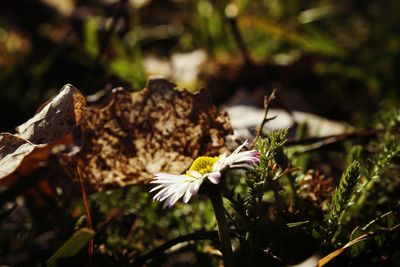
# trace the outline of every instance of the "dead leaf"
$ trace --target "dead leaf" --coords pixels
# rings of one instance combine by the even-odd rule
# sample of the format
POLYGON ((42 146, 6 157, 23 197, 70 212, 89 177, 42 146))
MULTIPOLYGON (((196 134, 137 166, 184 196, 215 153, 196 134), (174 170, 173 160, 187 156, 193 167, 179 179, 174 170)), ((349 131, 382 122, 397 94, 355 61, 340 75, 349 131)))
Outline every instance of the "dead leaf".
POLYGON ((216 109, 211 103, 211 98, 207 90, 201 90, 196 94, 174 90, 175 85, 163 79, 151 79, 144 91, 132 93, 122 89, 114 89, 110 100, 104 107, 86 107, 81 123, 82 133, 82 145, 77 153, 62 158, 62 162, 66 165, 73 168, 78 164, 82 171, 85 180, 98 189, 102 189, 112 186, 125 186, 149 181, 155 172, 182 173, 189 167, 193 159, 200 155, 216 155, 225 149, 225 136, 231 132, 229 120, 226 114, 219 114, 216 109))
POLYGON ((73 128, 79 123, 82 117, 85 104, 85 100, 82 94, 74 86, 67 84, 61 89, 59 94, 55 97, 46 105, 33 117, 23 124, 17 127, 17 131, 20 137, 29 141, 35 144, 45 144, 60 138, 71 132, 73 128))
MULTIPOLYGON (((43 166, 48 163, 48 160, 51 154, 54 153, 54 148, 58 147, 62 149, 67 146, 72 144, 72 135, 68 134, 63 138, 45 145, 33 145, 33 150, 22 158, 14 158, 13 161, 16 165, 19 164, 12 172, 7 174, 0 173, 0 186, 8 186, 12 184, 17 181, 20 177, 27 176, 39 168, 43 166)), ((0 170, 5 170, 9 164, 7 164, 3 167, 0 163, 0 170)), ((3 162, 3 157, 0 155, 0 162, 3 162)), ((19 138, 14 135, 10 135, 16 138, 19 138)), ((12 154, 7 156, 13 156, 12 154)), ((0 147, 2 146, 0 142, 0 147)))
POLYGON ((34 150, 35 145, 30 142, 26 140, 8 133, 1 133, 0 136, 0 177, 4 177, 9 175, 15 171, 26 156, 34 150))
MULTIPOLYGON (((59 144, 60 138, 64 137, 71 132, 74 127, 80 122, 85 104, 85 100, 82 94, 76 88, 71 85, 67 84, 60 91, 60 93, 40 109, 36 115, 23 124, 17 127, 18 134, 0 133, 0 173, 1 185, 9 184, 19 178, 15 176, 11 176, 21 165, 24 161, 24 165, 20 174, 25 175, 38 167, 40 163, 46 160, 50 154, 50 150, 55 144, 59 144)), ((61 143, 68 143, 68 139, 64 138, 61 143)))

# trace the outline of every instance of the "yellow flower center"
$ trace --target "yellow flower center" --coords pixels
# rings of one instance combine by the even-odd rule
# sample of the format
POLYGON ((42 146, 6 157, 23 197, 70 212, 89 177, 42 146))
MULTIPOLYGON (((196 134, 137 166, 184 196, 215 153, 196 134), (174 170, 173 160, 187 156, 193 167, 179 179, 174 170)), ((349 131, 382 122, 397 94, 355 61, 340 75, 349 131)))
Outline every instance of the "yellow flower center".
MULTIPOLYGON (((190 170, 196 171, 203 175, 203 174, 211 172, 214 164, 218 159, 220 157, 213 157, 201 156, 197 158, 196 158, 189 169, 190 170)), ((190 175, 188 171, 186 175, 190 175)))

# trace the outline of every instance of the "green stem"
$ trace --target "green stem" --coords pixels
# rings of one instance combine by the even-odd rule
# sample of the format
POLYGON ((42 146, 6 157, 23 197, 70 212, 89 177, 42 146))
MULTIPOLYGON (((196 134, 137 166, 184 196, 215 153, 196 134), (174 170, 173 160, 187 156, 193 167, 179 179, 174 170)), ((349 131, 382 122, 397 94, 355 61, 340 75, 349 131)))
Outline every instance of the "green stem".
POLYGON ((154 258, 159 257, 163 254, 164 254, 166 250, 178 244, 179 244, 190 241, 205 240, 213 240, 213 241, 217 239, 217 231, 206 231, 202 232, 198 232, 189 234, 172 239, 166 242, 165 243, 149 252, 133 262, 132 266, 136 266, 137 267, 145 265, 147 261, 154 258))
POLYGON ((230 237, 228 225, 225 216, 224 212, 225 212, 223 205, 222 198, 220 191, 214 186, 210 186, 210 192, 209 196, 211 200, 217 222, 218 228, 219 237, 221 245, 221 251, 223 256, 224 266, 227 267, 234 267, 232 247, 230 237))

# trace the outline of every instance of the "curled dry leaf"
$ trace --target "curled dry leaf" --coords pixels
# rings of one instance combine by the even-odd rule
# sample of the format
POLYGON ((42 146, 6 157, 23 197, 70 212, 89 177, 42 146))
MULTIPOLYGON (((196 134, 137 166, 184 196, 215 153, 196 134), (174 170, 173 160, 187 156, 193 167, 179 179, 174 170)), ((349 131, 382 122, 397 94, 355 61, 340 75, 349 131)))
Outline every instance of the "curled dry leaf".
MULTIPOLYGON (((27 170, 32 170, 36 168, 40 162, 45 161, 49 155, 52 146, 46 145, 60 143, 59 140, 71 132, 81 119, 85 104, 85 100, 82 94, 76 88, 68 84, 61 89, 59 94, 46 104, 43 107, 36 115, 23 124, 17 127, 18 134, 0 133, 0 173, 1 185, 7 184, 12 180, 14 180, 15 176, 9 176, 17 170, 23 162, 29 165, 22 173, 26 174, 27 170)), ((69 140, 64 138, 62 144, 65 140, 69 140)))
POLYGON ((1 133, 0 136, 0 177, 4 177, 14 172, 18 167, 24 158, 34 150, 35 145, 28 141, 24 139, 8 133, 1 133))
POLYGON ((85 104, 85 100, 82 94, 73 86, 67 83, 61 90, 59 94, 48 103, 33 117, 23 124, 17 127, 17 131, 20 137, 30 141, 35 144, 46 144, 57 139, 58 139, 71 132, 73 128, 79 123, 82 117, 85 104))
POLYGON ((81 123, 82 135, 82 145, 77 153, 64 156, 61 160, 64 165, 74 168, 78 164, 86 181, 92 184, 95 188, 100 189, 115 186, 125 186, 149 181, 155 172, 182 173, 189 167, 193 159, 199 155, 216 155, 225 149, 225 136, 231 132, 231 127, 227 115, 218 113, 215 107, 211 103, 210 94, 205 90, 201 90, 196 94, 192 94, 175 90, 175 85, 163 79, 151 79, 144 90, 132 93, 121 89, 113 89, 111 100, 102 107, 86 107, 81 123))

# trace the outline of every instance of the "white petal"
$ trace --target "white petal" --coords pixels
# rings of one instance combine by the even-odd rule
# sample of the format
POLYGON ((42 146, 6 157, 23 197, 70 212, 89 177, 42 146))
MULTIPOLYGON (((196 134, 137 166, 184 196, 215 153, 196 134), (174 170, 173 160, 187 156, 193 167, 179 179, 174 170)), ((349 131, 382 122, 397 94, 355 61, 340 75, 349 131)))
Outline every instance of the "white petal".
POLYGON ((173 206, 185 193, 185 188, 182 189, 178 191, 174 193, 176 194, 172 195, 172 196, 169 202, 169 207, 173 206))
POLYGON ((259 163, 259 155, 253 151, 244 151, 232 156, 232 155, 227 158, 228 162, 229 160, 229 165, 231 166, 235 164, 240 163, 254 164, 259 163))
POLYGON ((236 155, 244 146, 248 143, 246 139, 245 142, 236 149, 231 155, 232 156, 236 155))
POLYGON ((164 201, 163 208, 172 207, 179 199, 183 197, 183 201, 186 203, 190 200, 191 196, 197 192, 204 178, 200 173, 195 171, 191 171, 190 174, 196 177, 194 177, 187 175, 174 175, 162 173, 157 173, 155 179, 151 182, 158 185, 151 189, 150 192, 158 191, 152 200, 164 201))
POLYGON ((218 172, 214 172, 210 173, 207 177, 211 182, 215 184, 219 184, 221 176, 221 174, 218 170, 218 172))
POLYGON ((183 198, 183 202, 186 203, 189 201, 192 195, 193 194, 189 191, 191 190, 186 190, 185 194, 183 198))
POLYGON ((171 184, 173 185, 168 185, 157 193, 155 196, 159 201, 162 201, 167 198, 171 195, 175 193, 179 188, 180 184, 171 184))
POLYGON ((180 175, 160 174, 160 175, 155 177, 154 180, 149 183, 158 184, 172 184, 181 182, 187 180, 191 180, 194 178, 186 175, 180 175))
POLYGON ((188 170, 188 173, 195 178, 199 179, 203 177, 202 176, 199 172, 192 170, 188 170))
POLYGON ((250 164, 243 163, 241 164, 235 164, 231 165, 231 168, 250 168, 254 167, 250 164))
POLYGON ((213 165, 213 169, 212 167, 213 172, 217 171, 221 171, 227 166, 226 161, 226 153, 223 153, 219 158, 213 165))
POLYGON ((256 161, 260 158, 259 157, 257 152, 253 150, 254 151, 247 151, 241 152, 234 156, 234 162, 247 161, 256 161))
POLYGON ((164 201, 165 199, 171 195, 176 195, 178 198, 182 197, 185 191, 188 187, 188 183, 184 183, 186 184, 178 184, 168 187, 168 191, 163 196, 159 198, 160 201, 164 201))
POLYGON ((157 178, 168 179, 177 179, 175 178, 181 176, 182 175, 178 175, 166 173, 156 173, 153 175, 157 178))
POLYGON ((158 190, 163 188, 164 187, 166 186, 163 184, 159 184, 161 185, 157 185, 157 186, 153 188, 149 191, 150 193, 158 190))
MULTIPOLYGON (((167 199, 164 203, 163 205, 163 209, 167 208, 168 206, 170 208, 172 206, 169 206, 170 200, 171 199, 167 199)), ((172 197, 171 195, 170 198, 172 197)))
POLYGON ((203 180, 204 179, 199 179, 197 180, 192 183, 191 184, 189 188, 189 190, 192 194, 196 194, 197 193, 199 189, 201 184, 202 184, 203 180))
POLYGON ((161 201, 172 194, 169 193, 170 189, 169 187, 166 187, 164 188, 157 193, 153 198, 154 199, 161 201))

